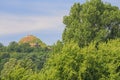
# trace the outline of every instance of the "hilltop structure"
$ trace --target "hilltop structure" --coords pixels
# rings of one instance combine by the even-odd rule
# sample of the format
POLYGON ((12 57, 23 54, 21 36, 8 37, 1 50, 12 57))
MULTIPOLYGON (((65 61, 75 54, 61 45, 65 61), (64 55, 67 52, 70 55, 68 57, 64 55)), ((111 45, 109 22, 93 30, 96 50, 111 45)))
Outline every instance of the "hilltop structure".
POLYGON ((31 47, 42 47, 42 48, 46 47, 46 44, 41 41, 40 39, 35 36, 31 35, 28 35, 24 37, 19 41, 19 45, 20 44, 28 43, 31 47))

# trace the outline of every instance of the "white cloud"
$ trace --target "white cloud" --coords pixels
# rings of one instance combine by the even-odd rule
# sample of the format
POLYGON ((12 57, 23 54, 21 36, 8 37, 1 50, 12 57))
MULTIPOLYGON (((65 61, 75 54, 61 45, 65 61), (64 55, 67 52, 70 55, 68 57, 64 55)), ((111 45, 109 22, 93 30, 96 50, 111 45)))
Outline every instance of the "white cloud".
MULTIPOLYGON (((4 14, 0 15, 0 35, 15 34, 20 33, 33 31, 37 30, 52 29, 56 29, 60 28, 60 25, 62 26, 62 16, 19 16, 3 15, 4 14)), ((62 28, 64 27, 61 27, 62 28)))
POLYGON ((66 4, 64 2, 64 4, 62 3, 58 4, 55 2, 48 1, 50 2, 42 1, 31 1, 33 2, 29 1, 30 2, 26 1, 17 0, 8 1, 10 0, 6 0, 4 1, 0 1, 0 4, 4 7, 2 8, 6 10, 0 11, 0 37, 1 35, 14 34, 21 33, 39 30, 47 29, 62 29, 63 31, 63 27, 62 20, 63 16, 68 13, 68 7, 66 7, 70 5, 70 3, 66 4), (27 15, 35 15, 33 16, 25 16, 27 15), (40 16, 37 15, 42 15, 40 16), (36 15, 38 16, 35 16, 36 15), (53 16, 50 16, 51 15, 53 16), (61 25, 61 28, 60 27, 61 25))

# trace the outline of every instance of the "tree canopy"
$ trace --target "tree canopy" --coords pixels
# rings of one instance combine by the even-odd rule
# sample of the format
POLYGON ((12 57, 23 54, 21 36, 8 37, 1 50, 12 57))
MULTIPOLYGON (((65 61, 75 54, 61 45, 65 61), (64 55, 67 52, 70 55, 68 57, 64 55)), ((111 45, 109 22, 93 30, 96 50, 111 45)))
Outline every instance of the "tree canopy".
POLYGON ((97 47, 100 49, 96 49, 95 47, 95 43, 92 43, 88 46, 83 48, 79 48, 79 46, 73 42, 68 44, 64 45, 61 51, 55 54, 51 57, 49 59, 45 66, 39 75, 40 77, 41 75, 41 79, 38 80, 119 80, 120 78, 120 39, 116 39, 118 40, 112 40, 107 43, 102 43, 97 47))
POLYGON ((90 0, 83 4, 77 3, 76 3, 73 5, 68 16, 64 16, 64 18, 63 22, 66 26, 64 31, 63 34, 63 41, 66 42, 70 42, 72 40, 78 43, 80 47, 86 46, 87 45, 92 41, 98 41, 96 42, 103 41, 107 41, 108 39, 112 39, 119 38, 120 36, 120 11, 118 7, 110 5, 111 4, 105 3, 104 3, 100 0, 90 0))

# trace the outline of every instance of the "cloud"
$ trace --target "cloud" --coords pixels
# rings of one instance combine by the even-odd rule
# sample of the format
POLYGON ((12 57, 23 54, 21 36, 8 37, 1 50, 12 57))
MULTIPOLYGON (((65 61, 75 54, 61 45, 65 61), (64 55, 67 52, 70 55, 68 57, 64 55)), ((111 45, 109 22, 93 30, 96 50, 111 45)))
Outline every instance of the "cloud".
MULTIPOLYGON (((0 15, 1 19, 0 17, 0 36, 3 35, 14 34, 27 32, 39 30, 42 30, 49 29, 47 30, 52 29, 56 29, 60 28, 60 26, 63 26, 62 22, 62 18, 61 14, 60 16, 19 16, 3 15, 4 14, 0 15)), ((62 30, 63 27, 61 27, 62 30)))
POLYGON ((48 29, 55 30, 56 28, 56 31, 61 30, 63 30, 64 25, 62 23, 62 19, 64 15, 68 14, 69 11, 67 6, 71 4, 69 2, 66 6, 66 4, 62 4, 63 2, 59 3, 61 4, 56 4, 56 2, 52 2, 48 1, 50 2, 42 1, 35 1, 29 0, 31 1, 14 0, 10 1, 6 0, 4 1, 0 1, 1 7, 3 8, 0 8, 1 9, 0 14, 0 36, 3 35, 14 34, 30 32, 38 31, 43 30, 50 30, 48 29))

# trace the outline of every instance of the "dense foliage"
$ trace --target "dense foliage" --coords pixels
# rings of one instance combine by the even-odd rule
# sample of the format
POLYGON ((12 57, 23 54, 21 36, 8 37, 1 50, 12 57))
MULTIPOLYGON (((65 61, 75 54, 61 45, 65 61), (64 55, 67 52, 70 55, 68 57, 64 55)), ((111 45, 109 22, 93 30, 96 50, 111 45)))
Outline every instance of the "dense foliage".
POLYGON ((0 79, 5 80, 28 80, 26 79, 34 73, 32 72, 36 72, 36 73, 40 71, 43 67, 43 66, 46 61, 47 57, 49 57, 49 53, 51 53, 51 50, 45 47, 46 48, 38 47, 31 47, 28 43, 20 44, 16 43, 18 42, 12 41, 14 42, 9 42, 11 43, 7 46, 5 46, 1 44, 0 49, 1 50, 0 53, 0 79))
POLYGON ((57 41, 55 45, 49 46, 45 45, 44 43, 34 36, 30 36, 26 38, 24 38, 18 43, 14 41, 12 42, 7 46, 4 46, 1 42, 0 45, 0 80, 120 80, 120 11, 118 7, 110 5, 111 4, 105 3, 104 3, 100 0, 89 0, 84 3, 85 4, 76 3, 73 5, 68 16, 65 16, 63 21, 66 26, 62 36, 62 41, 57 41), (34 46, 30 45, 38 42, 42 44, 43 45, 38 46, 38 44, 34 46))
POLYGON ((77 44, 73 43, 71 43, 64 45, 61 51, 51 56, 46 64, 44 69, 42 70, 40 75, 42 76, 42 79, 41 78, 38 80, 118 80, 120 79, 120 39, 116 39, 118 40, 114 40, 107 42, 109 43, 100 43, 100 45, 99 45, 97 50, 95 47, 95 43, 92 43, 88 46, 83 48, 79 48, 79 46, 77 44))
POLYGON ((91 41, 95 41, 94 40, 98 42, 103 41, 107 41, 109 39, 114 39, 120 37, 120 12, 119 8, 115 6, 111 6, 110 4, 105 4, 100 0, 90 0, 83 4, 77 3, 76 2, 73 6, 70 11, 70 13, 69 15, 64 17, 64 21, 63 21, 66 26, 66 27, 63 34, 63 41, 66 42, 70 42, 72 40, 79 44, 80 48, 81 47, 88 45, 91 41))

